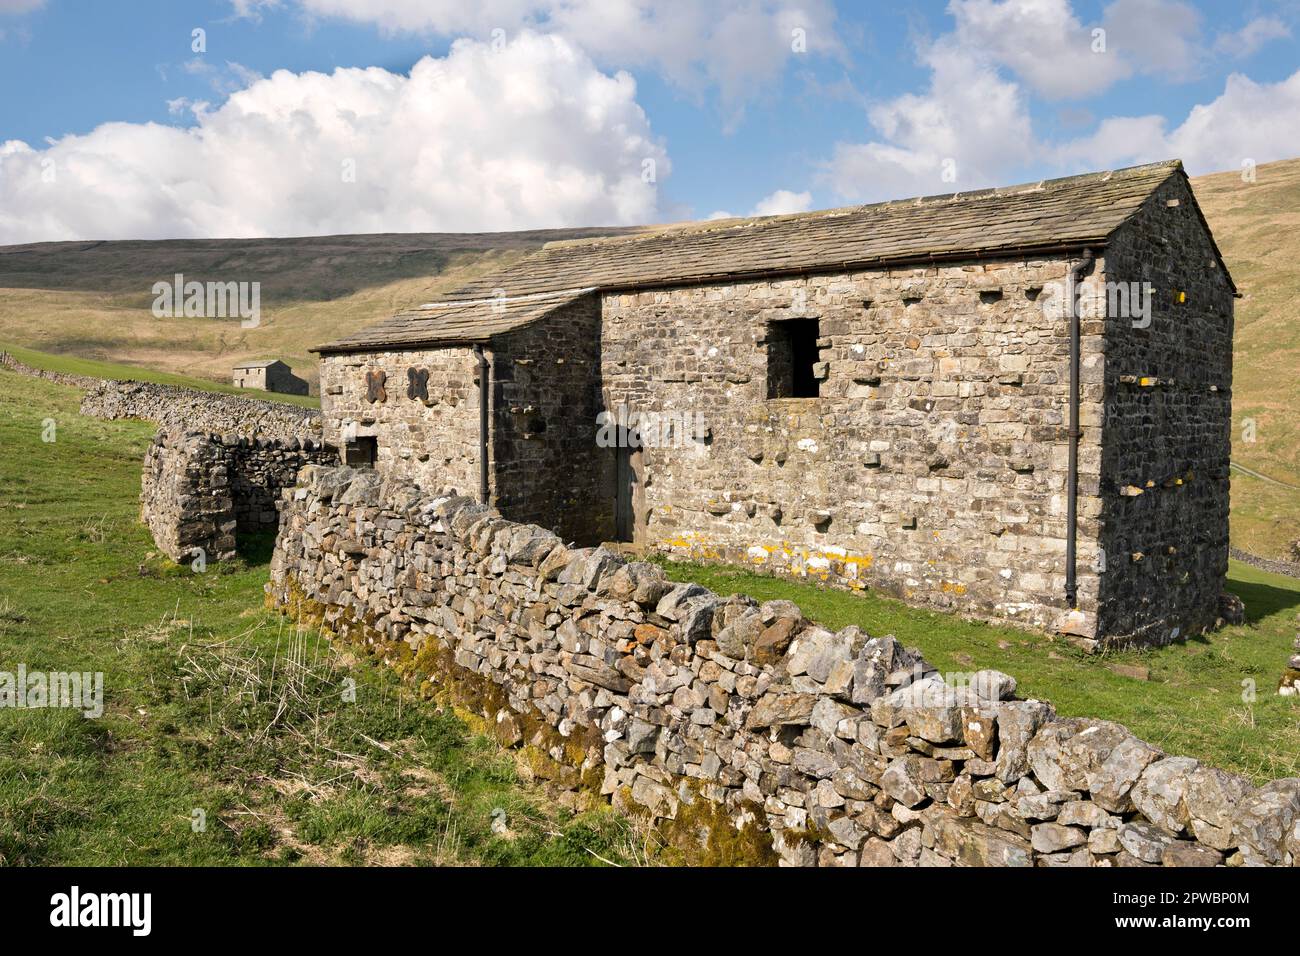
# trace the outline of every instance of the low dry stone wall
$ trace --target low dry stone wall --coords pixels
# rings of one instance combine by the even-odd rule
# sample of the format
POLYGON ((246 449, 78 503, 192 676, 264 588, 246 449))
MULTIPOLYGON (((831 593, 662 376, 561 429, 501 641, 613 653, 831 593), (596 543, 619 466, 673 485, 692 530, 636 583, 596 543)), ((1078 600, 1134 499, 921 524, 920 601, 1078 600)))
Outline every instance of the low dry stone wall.
POLYGON ((1260 786, 1187 758, 1167 755, 1111 721, 1058 717, 1048 702, 1016 699, 1016 680, 995 671, 942 677, 915 651, 852 626, 834 634, 808 621, 794 603, 715 595, 698 585, 669 583, 656 565, 626 560, 605 548, 575 549, 540 527, 516 524, 466 497, 431 497, 412 484, 385 483, 373 472, 310 465, 286 494, 267 599, 305 622, 367 646, 440 701, 456 706, 506 746, 521 748, 521 764, 565 794, 611 799, 621 810, 651 814, 682 862, 806 865, 1077 866, 1295 865, 1300 859, 1300 778, 1260 786))
POLYGON ((82 388, 92 388, 103 380, 92 377, 57 372, 36 368, 28 365, 15 358, 11 353, 0 351, 0 367, 19 374, 82 388))
POLYGON ((299 470, 307 463, 337 462, 337 451, 314 440, 228 437, 164 426, 160 429, 147 452, 142 473, 141 520, 148 526, 159 549, 175 561, 190 560, 202 554, 205 559, 225 560, 235 556, 237 535, 276 532, 279 519, 278 506, 282 490, 295 484, 299 470))
POLYGON ((319 410, 249 397, 154 383, 105 379, 38 369, 23 363, 7 352, 0 352, 0 367, 16 373, 81 388, 86 391, 80 410, 82 414, 104 419, 141 419, 165 425, 222 434, 272 438, 286 440, 322 434, 319 410))
POLYGON ((86 391, 80 410, 82 414, 109 420, 133 418, 157 422, 164 427, 183 428, 231 436, 247 436, 288 440, 321 435, 320 412, 316 410, 235 395, 208 392, 176 386, 126 381, 100 380, 86 391))

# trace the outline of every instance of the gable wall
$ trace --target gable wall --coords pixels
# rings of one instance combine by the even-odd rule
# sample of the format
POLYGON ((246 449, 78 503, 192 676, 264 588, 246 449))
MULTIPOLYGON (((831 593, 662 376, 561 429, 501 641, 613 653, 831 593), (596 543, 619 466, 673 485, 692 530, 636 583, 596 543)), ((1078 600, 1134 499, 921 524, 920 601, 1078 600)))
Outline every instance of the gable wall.
POLYGON ((377 470, 381 476, 401 475, 431 492, 452 491, 477 497, 479 486, 479 393, 476 381, 477 359, 471 347, 347 354, 322 356, 320 368, 322 409, 325 440, 342 449, 345 422, 355 422, 358 434, 374 435, 378 440, 377 470), (408 397, 408 369, 428 369, 428 403, 408 397), (385 372, 385 400, 370 403, 366 382, 367 371, 385 372))
POLYGON ((1229 283, 1198 216, 1190 190, 1181 177, 1172 177, 1114 237, 1107 251, 1106 281, 1128 283, 1150 282, 1153 288, 1151 319, 1113 314, 1106 319, 1105 386, 1108 413, 1103 468, 1105 474, 1103 546, 1108 560, 1101 593, 1103 625, 1111 632, 1144 643, 1165 643, 1214 624, 1227 568, 1233 319, 1234 301, 1229 283), (1186 302, 1175 302, 1177 292, 1186 293, 1186 302))
MULTIPOLYGON (((603 299, 602 374, 606 407, 625 405, 638 412, 701 412, 707 433, 688 447, 645 449, 646 543, 684 556, 745 562, 767 570, 870 586, 915 602, 1052 627, 1063 615, 1068 329, 1061 296, 1054 307, 1028 291, 1064 281, 1065 260, 965 264, 607 295, 603 299), (786 317, 818 317, 827 372, 819 399, 766 399, 766 323, 786 317), (1002 290, 999 301, 982 302, 980 291, 1002 290)), ((1071 619, 1072 630, 1088 632, 1099 586, 1093 567, 1098 529, 1101 401, 1099 338, 1085 337, 1080 480, 1079 583, 1084 617, 1071 619)))

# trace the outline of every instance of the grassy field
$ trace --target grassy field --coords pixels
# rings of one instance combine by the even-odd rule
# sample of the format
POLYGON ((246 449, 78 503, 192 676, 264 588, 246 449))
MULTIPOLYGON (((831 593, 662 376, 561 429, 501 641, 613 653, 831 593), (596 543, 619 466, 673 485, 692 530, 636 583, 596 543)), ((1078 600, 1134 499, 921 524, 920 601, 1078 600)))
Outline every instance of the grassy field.
POLYGON ((46 353, 0 342, 0 351, 8 352, 26 365, 48 371, 107 379, 131 380, 179 386, 227 394, 237 394, 259 399, 310 408, 320 408, 319 396, 297 396, 250 389, 241 389, 229 384, 180 374, 65 355, 46 353))
POLYGON ((945 674, 993 667, 1017 677, 1020 696, 1051 700, 1061 715, 1098 717, 1117 721, 1169 753, 1192 756, 1259 781, 1300 775, 1300 701, 1274 693, 1299 626, 1300 582, 1232 562, 1228 588, 1243 598, 1249 614, 1247 624, 1156 650, 1089 655, 1043 635, 914 609, 870 593, 850 593, 727 567, 668 561, 663 565, 674 580, 698 582, 723 595, 740 592, 762 600, 787 599, 798 603, 806 615, 835 630, 854 623, 873 636, 893 634, 905 645, 922 649, 927 660, 945 674), (1125 668, 1147 669, 1147 681, 1115 672, 1125 668), (1256 689, 1253 701, 1242 696, 1249 685, 1256 689))
POLYGON ((154 429, 148 424, 81 418, 76 389, 0 372, 0 670, 103 672, 105 713, 87 720, 77 711, 0 709, 0 864, 591 864, 636 858, 637 837, 609 811, 574 817, 521 779, 513 761, 454 717, 412 698, 386 670, 345 656, 262 609, 266 542, 238 562, 199 573, 159 559, 137 517, 141 457, 154 429), (56 442, 42 441, 46 418, 57 422, 56 442), (492 830, 495 811, 504 811, 503 834, 492 830))

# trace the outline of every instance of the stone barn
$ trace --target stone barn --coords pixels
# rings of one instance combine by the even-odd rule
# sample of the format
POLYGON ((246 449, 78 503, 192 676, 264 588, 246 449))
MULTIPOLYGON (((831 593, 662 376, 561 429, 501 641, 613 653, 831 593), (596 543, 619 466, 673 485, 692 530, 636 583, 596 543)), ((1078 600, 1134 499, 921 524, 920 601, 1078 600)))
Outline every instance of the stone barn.
POLYGON ((292 395, 308 395, 310 386, 307 381, 293 374, 291 367, 279 360, 265 360, 245 363, 235 366, 232 370, 232 382, 236 387, 261 390, 292 395))
POLYGON ((897 595, 910 602, 1118 643, 1164 643, 1215 624, 1227 564, 1232 343, 1235 288, 1178 161, 1002 188, 803 214, 652 229, 627 237, 552 243, 506 270, 319 349, 325 439, 341 447, 348 462, 413 479, 426 489, 481 495, 510 519, 541 524, 585 545, 609 540, 897 595))

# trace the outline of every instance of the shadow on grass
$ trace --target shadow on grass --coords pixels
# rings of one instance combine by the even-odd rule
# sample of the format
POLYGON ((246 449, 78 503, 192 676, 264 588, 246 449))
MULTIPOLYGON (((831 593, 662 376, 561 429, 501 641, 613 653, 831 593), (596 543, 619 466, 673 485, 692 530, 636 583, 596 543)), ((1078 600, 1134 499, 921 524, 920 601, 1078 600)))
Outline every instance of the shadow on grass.
POLYGON ((1247 623, 1254 623, 1278 613, 1300 606, 1300 590, 1281 588, 1266 583, 1252 582, 1230 577, 1226 583, 1226 589, 1240 597, 1245 605, 1247 623))

